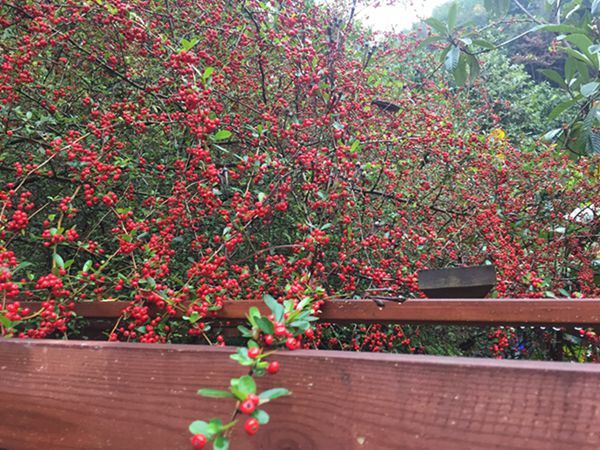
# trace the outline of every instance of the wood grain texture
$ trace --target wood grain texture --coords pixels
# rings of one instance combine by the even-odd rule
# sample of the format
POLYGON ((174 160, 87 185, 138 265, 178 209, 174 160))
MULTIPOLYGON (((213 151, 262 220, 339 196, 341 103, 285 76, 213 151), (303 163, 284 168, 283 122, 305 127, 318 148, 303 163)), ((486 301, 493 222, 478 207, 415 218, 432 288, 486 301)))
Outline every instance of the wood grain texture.
MULTIPOLYGON (((329 300, 323 307, 321 318, 324 322, 403 323, 460 324, 472 325, 493 324, 528 325, 556 325, 591 326, 600 324, 600 299, 489 299, 485 300, 473 299, 410 299, 402 303, 386 302, 385 307, 380 308, 371 300, 329 300)), ((125 302, 77 302, 74 311, 81 316, 93 319, 116 319, 129 304, 125 302)), ((245 320, 249 307, 257 306, 264 314, 268 314, 268 309, 263 301, 236 301, 225 303, 222 309, 217 312, 216 319, 227 320, 245 320)), ((41 302, 22 302, 23 306, 28 306, 34 310, 41 307, 41 302)))
MULTIPOLYGON (((259 379, 259 390, 280 386, 290 387, 294 395, 265 405, 273 420, 253 438, 236 435, 232 450, 387 449, 599 449, 600 442, 600 366, 563 363, 484 360, 420 356, 299 351, 282 353, 277 357, 282 366, 280 374, 259 379)), ((224 388, 230 377, 243 374, 240 367, 226 356, 232 349, 195 346, 5 340, 0 342, 0 447, 9 450, 56 449, 95 449, 144 450, 190 449, 186 427, 191 420, 216 416, 229 417, 233 406, 230 401, 201 398, 194 393, 199 387, 224 388)))

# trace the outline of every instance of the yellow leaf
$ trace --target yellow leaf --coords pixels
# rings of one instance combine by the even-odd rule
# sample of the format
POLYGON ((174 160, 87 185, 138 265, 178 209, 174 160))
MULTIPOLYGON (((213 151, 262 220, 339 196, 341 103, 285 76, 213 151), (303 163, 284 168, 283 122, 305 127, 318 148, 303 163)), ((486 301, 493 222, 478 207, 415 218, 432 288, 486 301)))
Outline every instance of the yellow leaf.
POLYGON ((490 133, 490 138, 493 140, 497 141, 501 141, 505 140, 506 136, 506 132, 501 128, 494 128, 490 133))

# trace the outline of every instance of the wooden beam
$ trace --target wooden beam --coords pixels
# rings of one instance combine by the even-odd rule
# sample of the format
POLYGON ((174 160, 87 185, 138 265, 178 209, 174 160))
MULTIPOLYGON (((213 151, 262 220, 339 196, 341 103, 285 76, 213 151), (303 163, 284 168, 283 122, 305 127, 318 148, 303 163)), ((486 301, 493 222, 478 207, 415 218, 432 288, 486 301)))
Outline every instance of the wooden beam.
MULTIPOLYGON (((280 385, 292 389, 293 395, 264 406, 272 421, 253 438, 236 431, 232 448, 239 450, 262 449, 446 449, 516 448, 539 449, 600 449, 600 365, 335 352, 321 351, 280 352, 276 357, 281 364, 280 374, 258 379, 259 391, 280 385)), ((235 406, 231 400, 209 399, 195 395, 198 387, 225 389, 230 377, 242 375, 245 370, 227 357, 232 349, 200 346, 51 341, 2 340, 0 350, 0 449, 23 450, 50 448, 54 450, 79 449, 160 450, 190 448, 187 427, 192 420, 219 417, 226 421, 235 406)))
MULTIPOLYGON (((472 325, 494 324, 564 326, 595 326, 600 324, 600 299, 411 299, 401 304, 386 301, 385 308, 380 308, 372 300, 330 300, 324 305, 321 318, 323 322, 398 323, 465 324, 472 325)), ((128 302, 76 302, 74 311, 81 316, 93 319, 117 319, 123 309, 128 306, 128 302)), ((244 320, 250 306, 257 306, 264 314, 269 313, 263 301, 246 301, 226 302, 215 318, 223 320, 244 320)), ((21 302, 33 309, 40 308, 41 302, 21 302)))

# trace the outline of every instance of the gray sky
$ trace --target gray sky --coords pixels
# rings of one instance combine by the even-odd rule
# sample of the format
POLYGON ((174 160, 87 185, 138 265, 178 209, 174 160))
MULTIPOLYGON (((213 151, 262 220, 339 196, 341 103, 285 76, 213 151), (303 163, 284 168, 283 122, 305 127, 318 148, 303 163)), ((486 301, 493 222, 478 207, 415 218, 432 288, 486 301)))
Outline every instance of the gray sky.
POLYGON ((422 18, 428 18, 434 8, 448 1, 449 0, 412 0, 413 5, 385 6, 381 6, 377 8, 367 8, 359 11, 359 18, 372 26, 376 29, 382 31, 388 31, 395 27, 396 31, 400 31, 404 29, 410 28, 412 24, 422 18))

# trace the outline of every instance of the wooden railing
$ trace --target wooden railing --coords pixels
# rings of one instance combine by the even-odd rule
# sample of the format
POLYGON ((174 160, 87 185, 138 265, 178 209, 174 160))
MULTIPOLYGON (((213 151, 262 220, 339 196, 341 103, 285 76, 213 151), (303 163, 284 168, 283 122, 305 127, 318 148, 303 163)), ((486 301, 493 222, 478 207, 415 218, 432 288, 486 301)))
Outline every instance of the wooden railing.
MULTIPOLYGON (((561 325, 592 326, 600 324, 600 299, 454 299, 409 299, 403 303, 385 302, 383 309, 370 300, 333 300, 326 302, 322 309, 321 320, 327 322, 426 323, 449 324, 523 324, 557 326, 561 325)), ((84 317, 94 319, 105 319, 118 318, 129 303, 125 302, 77 302, 75 306, 75 312, 84 317)), ((263 313, 267 313, 266 305, 261 301, 237 301, 225 303, 222 309, 216 313, 216 318, 224 320, 244 320, 250 306, 257 306, 263 313)), ((23 302, 24 306, 34 309, 41 307, 41 302, 23 302)))
MULTIPOLYGON (((272 421, 253 438, 237 433, 232 448, 237 450, 256 449, 471 449, 494 448, 553 449, 600 449, 600 365, 478 359, 317 351, 283 352, 277 356, 282 368, 278 375, 259 378, 259 391, 278 385, 292 389, 292 395, 265 406, 272 421)), ((230 377, 240 375, 240 367, 226 356, 233 350, 203 346, 127 344, 123 343, 7 340, 0 342, 0 447, 8 450, 55 449, 95 449, 144 450, 189 449, 187 424, 194 419, 231 416, 232 401, 203 398, 195 394, 198 388, 224 388, 230 377)))
MULTIPOLYGON (((600 365, 530 361, 505 361, 462 358, 321 351, 282 351, 276 357, 282 368, 278 375, 259 378, 259 390, 281 385, 290 388, 294 394, 265 406, 272 419, 255 437, 235 434, 232 449, 431 449, 525 448, 530 449, 600 449, 600 365)), ((37 341, 0 339, 0 449, 12 450, 29 449, 189 449, 187 427, 189 421, 219 416, 227 420, 233 408, 232 401, 203 398, 195 394, 199 387, 223 389, 231 377, 241 375, 240 367, 227 357, 233 349, 202 346, 137 344, 70 341, 37 341)), ((410 300, 402 304, 387 303, 382 309, 369 300, 331 301, 324 306, 321 320, 333 322, 397 322, 481 324, 599 325, 600 319, 600 299, 580 300, 410 300)), ((76 304, 76 312, 89 318, 117 318, 126 304, 105 302, 76 304)), ((259 302, 227 303, 217 316, 224 320, 242 320, 251 304, 263 308, 259 302)))

